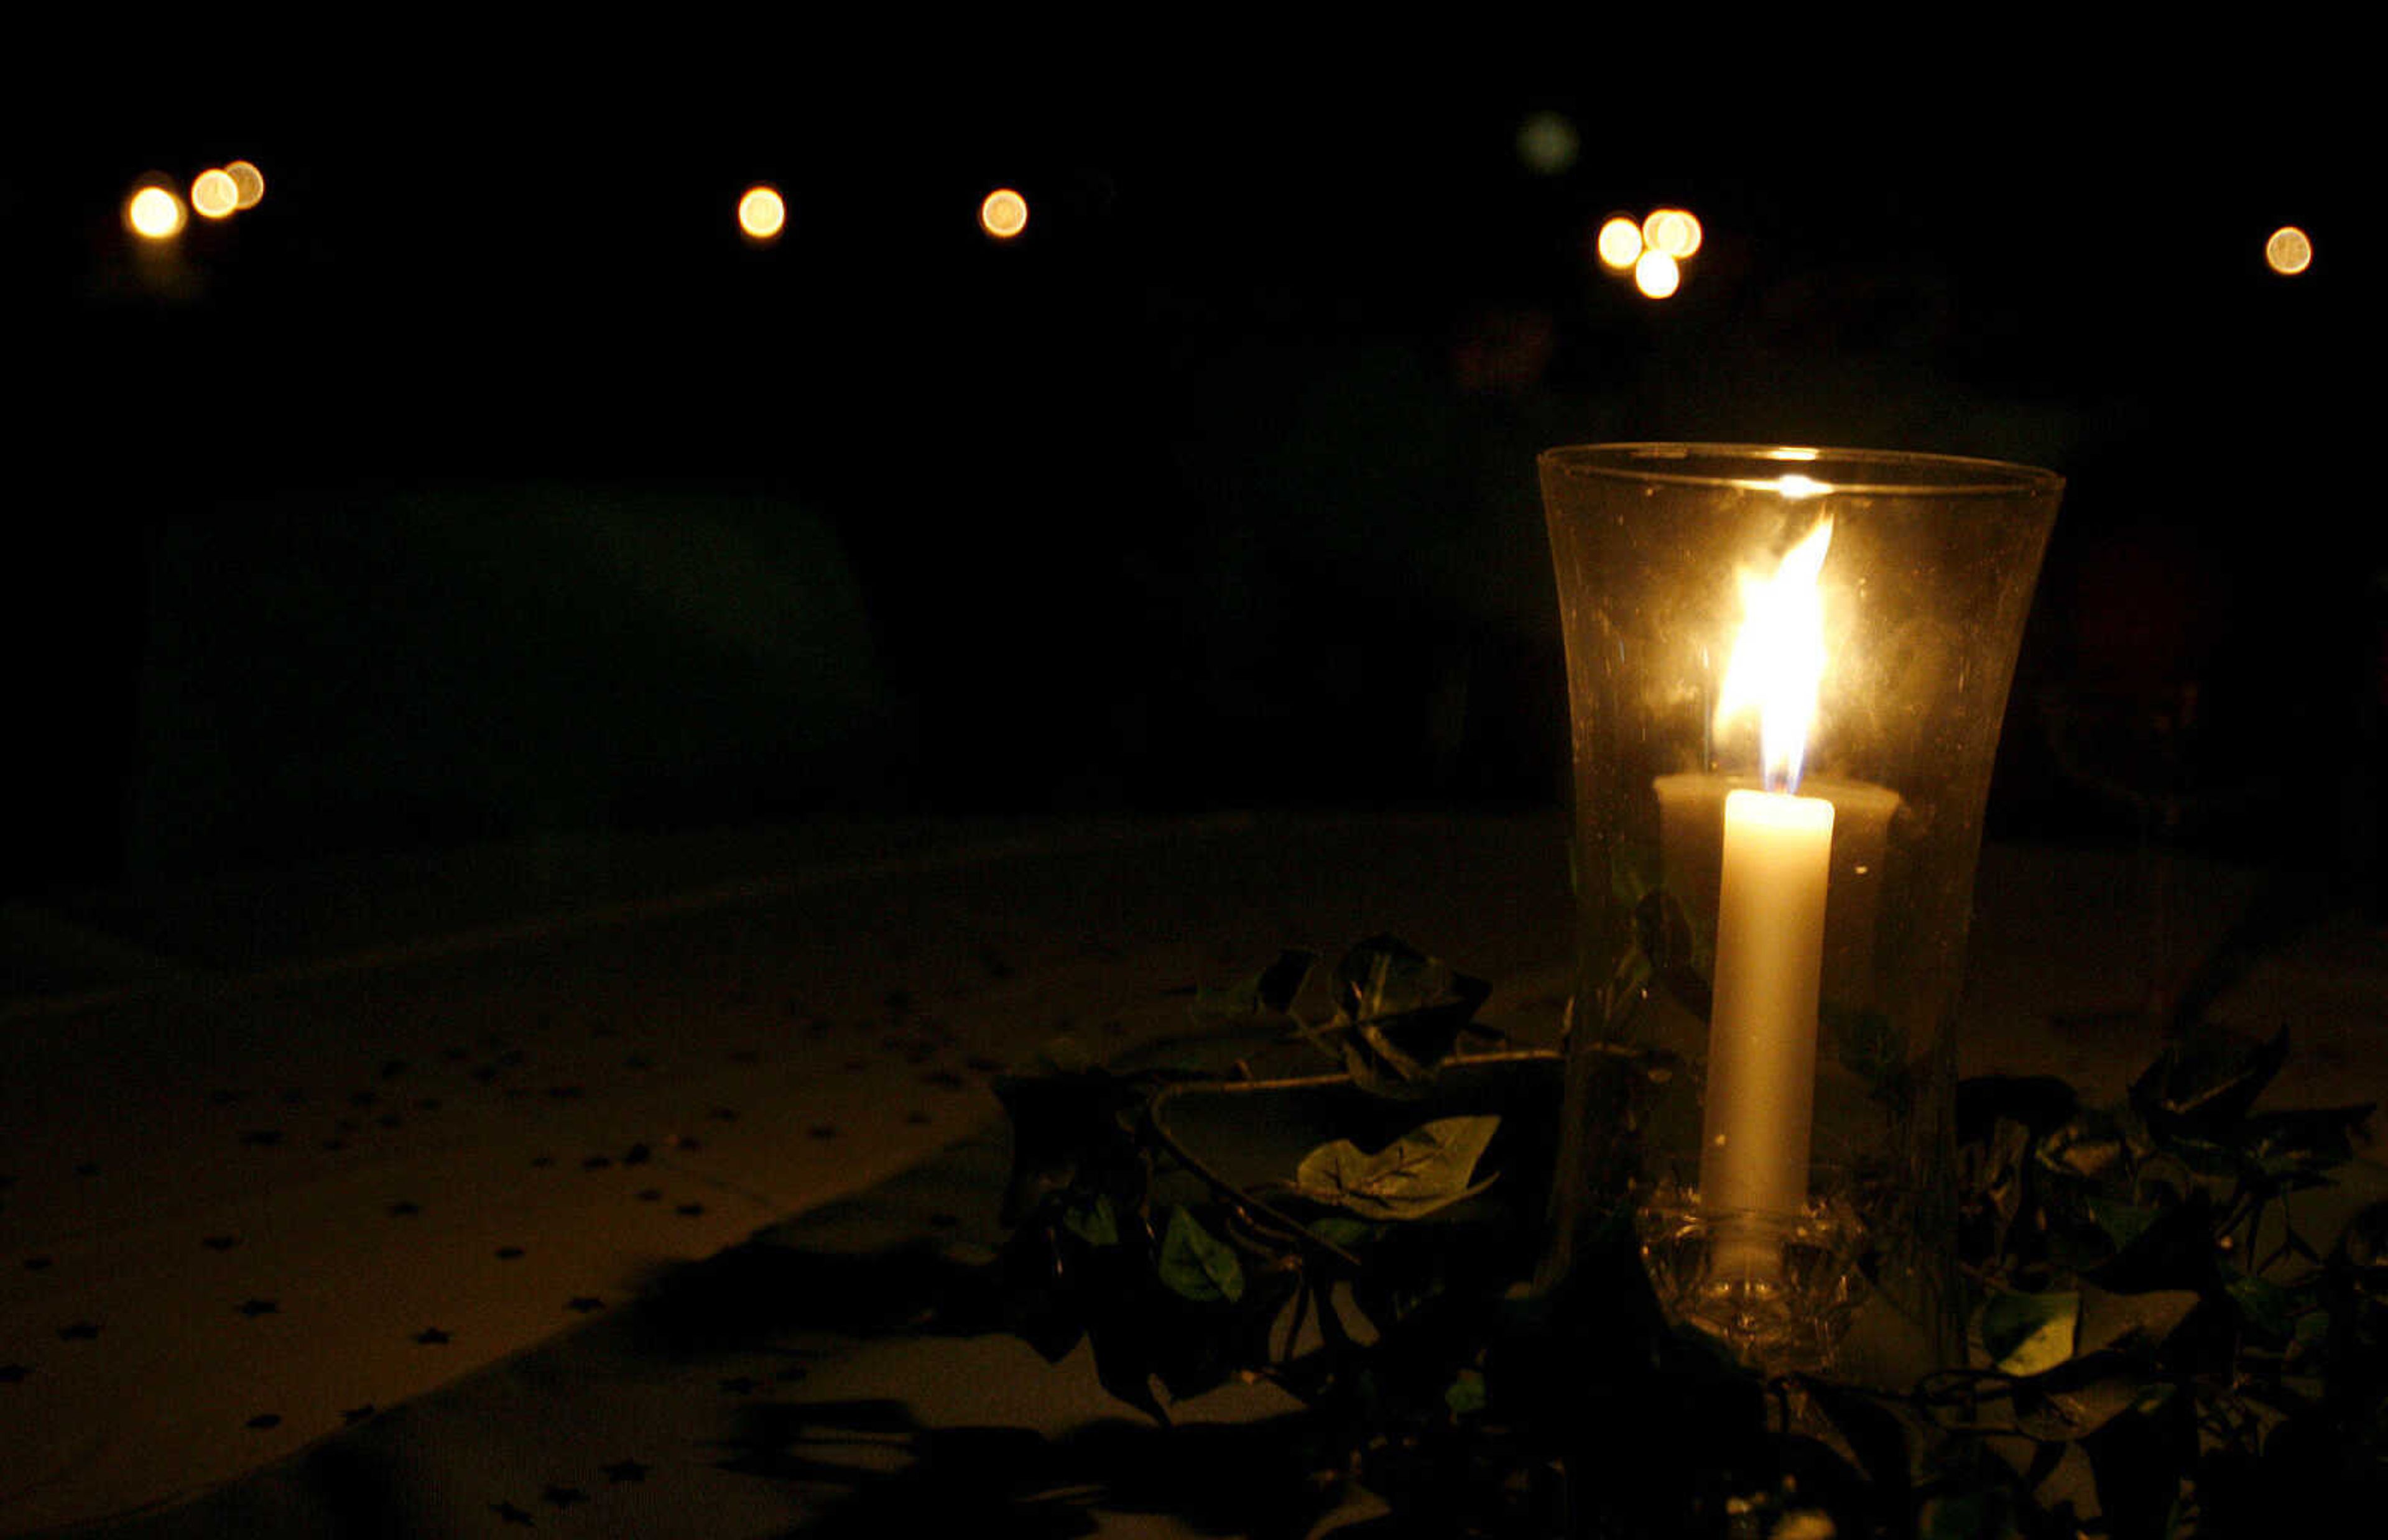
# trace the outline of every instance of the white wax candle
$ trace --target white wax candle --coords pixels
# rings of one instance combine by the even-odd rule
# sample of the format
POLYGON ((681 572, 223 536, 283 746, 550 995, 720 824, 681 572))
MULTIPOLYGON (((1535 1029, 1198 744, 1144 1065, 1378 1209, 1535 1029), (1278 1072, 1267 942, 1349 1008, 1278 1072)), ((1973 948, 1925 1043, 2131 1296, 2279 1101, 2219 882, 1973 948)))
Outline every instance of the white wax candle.
POLYGON ((1712 1214, 1712 1276, 1771 1279, 1781 1273, 1780 1230, 1806 1203, 1817 1045, 1818 1008, 1834 818, 1833 804, 1820 798, 1735 789, 1726 797, 1701 1168, 1701 1206, 1712 1214))

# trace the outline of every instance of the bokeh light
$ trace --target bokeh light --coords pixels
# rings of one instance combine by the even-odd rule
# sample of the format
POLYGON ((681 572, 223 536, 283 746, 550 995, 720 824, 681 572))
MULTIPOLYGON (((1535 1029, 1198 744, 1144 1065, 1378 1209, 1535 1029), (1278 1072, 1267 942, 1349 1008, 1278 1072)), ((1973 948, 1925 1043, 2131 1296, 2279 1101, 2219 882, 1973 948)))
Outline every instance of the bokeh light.
POLYGON ((1646 249, 1634 264, 1634 282, 1641 293, 1653 299, 1662 299, 1675 294, 1680 283, 1680 269, 1676 259, 1663 251, 1646 249))
POLYGON ((211 169, 201 172, 193 182, 189 201, 193 210, 204 219, 220 220, 229 217, 239 206, 238 184, 225 170, 211 169))
POLYGON ((1600 259, 1607 266, 1620 271, 1633 267, 1643 253, 1644 244, 1641 227, 1633 219, 1619 214, 1603 222, 1596 236, 1595 248, 1600 259))
POLYGON ((2313 255, 2312 245, 2305 232, 2297 226, 2282 226, 2270 235, 2266 246, 2266 260, 2271 270, 2283 275, 2300 274, 2310 266, 2313 255))
POLYGON ((1681 261, 1696 255, 1702 242, 1703 231, 1699 221, 1688 211, 1678 208, 1660 208, 1654 211, 1644 220, 1640 233, 1643 242, 1649 247, 1681 261))
POLYGON ((150 184, 138 188, 128 200, 125 209, 126 224, 134 234, 146 239, 156 241, 171 239, 182 230, 185 217, 184 207, 180 197, 165 186, 150 184))
POLYGON ((1023 230, 1028 219, 1028 207, 1023 196, 1010 188, 999 188, 987 195, 982 204, 979 216, 982 228, 991 236, 1007 240, 1016 236, 1023 230))
POLYGON ((264 196, 265 182, 260 170, 253 163, 245 159, 236 159, 226 164, 222 170, 233 180, 237 193, 236 208, 245 211, 257 206, 264 196))
POLYGON ((737 207, 738 223, 746 236, 759 242, 775 240, 781 233, 786 222, 786 207, 783 197, 770 186, 758 184, 747 190, 742 196, 737 207))
POLYGON ((1566 116, 1547 109, 1531 114, 1519 126, 1515 145, 1519 160, 1530 170, 1541 175, 1557 175, 1571 168, 1580 155, 1581 142, 1577 129, 1566 116))

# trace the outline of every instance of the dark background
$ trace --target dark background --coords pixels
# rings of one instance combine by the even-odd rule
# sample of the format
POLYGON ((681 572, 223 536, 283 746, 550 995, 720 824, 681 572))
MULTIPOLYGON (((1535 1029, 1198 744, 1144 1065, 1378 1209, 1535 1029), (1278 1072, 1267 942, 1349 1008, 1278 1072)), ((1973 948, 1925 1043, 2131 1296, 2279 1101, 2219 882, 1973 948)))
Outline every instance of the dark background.
POLYGON ((2046 464, 2070 480, 2017 683, 1991 814, 1996 835, 2123 839, 2166 805, 2183 839, 2368 884, 2377 865, 2384 562, 2376 490, 2356 479, 2374 344, 2367 118, 2323 37, 2183 60, 2143 47, 2102 59, 2036 46, 1719 61, 1683 44, 1425 48, 1401 68, 1086 33, 1045 51, 956 55, 937 68, 763 37, 708 39, 698 62, 419 74, 396 91, 320 69, 302 92, 244 75, 159 100, 126 90, 0 167, 0 272, 20 398, 6 429, 17 474, 6 624, 19 786, 3 889, 15 894, 488 839, 716 825, 835 810, 1051 812, 1298 804, 1547 805, 1566 796, 1566 701, 1532 456, 1550 445, 1621 437, 1775 440, 1937 450, 2046 464), (123 232, 121 205, 143 172, 190 175, 240 156, 268 177, 260 208, 146 250, 123 232), (1645 301, 1589 257, 1600 220, 1667 203, 1697 211, 1708 238, 1672 300, 1645 301), (1564 171, 1530 170, 1517 135, 1535 111, 1564 114, 1581 144, 1564 171), (731 208, 754 180, 788 196, 789 231, 768 247, 740 238, 731 208), (977 199, 1001 183, 1028 196, 1026 234, 998 245, 975 228, 977 199), (2312 234, 2315 267, 2292 280, 2265 270, 2264 238, 2284 221, 2312 234))

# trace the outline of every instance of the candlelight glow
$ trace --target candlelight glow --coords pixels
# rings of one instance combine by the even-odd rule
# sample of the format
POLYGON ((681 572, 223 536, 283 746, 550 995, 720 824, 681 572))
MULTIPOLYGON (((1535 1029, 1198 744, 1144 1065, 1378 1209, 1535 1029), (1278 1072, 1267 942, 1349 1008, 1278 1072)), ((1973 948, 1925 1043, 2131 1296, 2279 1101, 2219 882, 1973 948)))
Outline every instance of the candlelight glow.
POLYGON ((166 187, 148 185, 136 190, 126 205, 125 217, 129 228, 144 238, 155 241, 170 239, 179 233, 184 223, 184 210, 182 200, 166 187))
POLYGON ((767 185, 757 185, 749 189, 741 198, 737 207, 737 218, 742 230, 751 240, 768 241, 776 238, 784 228, 786 210, 784 200, 776 190, 767 185))
POLYGON ((1807 740, 1825 664, 1823 611, 1818 577, 1831 538, 1832 520, 1826 517, 1785 556, 1771 578, 1745 572, 1739 578, 1746 616, 1721 688, 1716 714, 1718 729, 1750 708, 1758 712, 1762 777, 1769 789, 1796 789, 1801 775, 1807 740))
POLYGON ((1703 231, 1699 221, 1688 211, 1677 208, 1661 208, 1652 212, 1644 221, 1640 231, 1641 239, 1649 248, 1661 252, 1680 261, 1695 255, 1702 244, 1703 231))
POLYGON ((191 208, 201 217, 210 220, 220 220, 229 217, 239 206, 238 184, 225 170, 210 169, 200 173, 194 181, 190 196, 191 208))
POLYGON ((980 210, 981 226, 987 234, 999 239, 1009 239, 1021 234, 1028 221, 1028 207, 1023 196, 1010 188, 998 188, 985 196, 980 210))
POLYGON ((1634 264, 1634 282, 1641 293, 1653 299, 1666 298, 1675 293, 1680 284, 1680 269, 1675 259, 1661 251, 1645 249, 1634 264))
POLYGON ((2272 234, 2266 245, 2266 259, 2271 270, 2283 275, 2292 275, 2303 272, 2310 266, 2313 253, 2310 239, 2303 230, 2294 226, 2284 226, 2272 234))
POLYGON ((1633 267, 1643 252, 1643 239, 1639 223, 1620 214, 1610 218, 1601 226, 1596 238, 1596 251, 1602 262, 1612 269, 1621 271, 1633 267))
POLYGON ((251 208, 260 202, 264 193, 265 183, 260 169, 244 158, 227 163, 223 170, 235 183, 237 195, 236 206, 241 211, 251 208))

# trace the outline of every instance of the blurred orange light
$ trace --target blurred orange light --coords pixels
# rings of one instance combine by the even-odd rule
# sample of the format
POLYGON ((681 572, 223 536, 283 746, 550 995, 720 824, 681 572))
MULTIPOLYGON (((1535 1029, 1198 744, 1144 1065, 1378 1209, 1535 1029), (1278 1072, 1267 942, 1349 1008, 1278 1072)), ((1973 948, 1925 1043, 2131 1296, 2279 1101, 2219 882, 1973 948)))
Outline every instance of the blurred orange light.
POLYGON ((153 184, 141 187, 133 194, 126 205, 125 217, 128 227, 138 235, 156 242, 170 239, 179 233, 184 222, 184 208, 182 200, 167 187, 153 184))
POLYGON ((2272 234, 2266 245, 2266 261, 2273 271, 2283 275, 2293 275, 2305 271, 2311 264, 2313 253, 2310 239, 2302 229, 2293 225, 2282 227, 2272 234))
POLYGON ((1612 217, 1601 225, 1594 246, 1600 259, 1607 266, 1620 271, 1634 267, 1645 247, 1640 225, 1630 218, 1620 215, 1612 217))
POLYGON ((1634 264, 1634 281, 1641 293, 1653 299, 1666 298, 1675 293, 1680 284, 1680 269, 1676 259, 1663 251, 1647 249, 1634 264))
POLYGON ((980 208, 980 221, 985 233, 998 239, 1010 239, 1021 234, 1028 220, 1028 207, 1023 196, 1010 188, 998 188, 986 196, 980 208))
POLYGON ((756 185, 744 193, 737 207, 737 217, 742 231, 750 238, 756 241, 769 241, 777 238, 783 230, 786 219, 786 207, 782 197, 776 190, 767 185, 756 185))
POLYGON ((195 212, 208 220, 221 220, 230 216, 239 206, 238 185, 227 170, 211 169, 200 173, 194 181, 190 195, 190 204, 195 212))
POLYGON ((262 199, 265 183, 261 171, 255 164, 241 158, 228 163, 222 170, 232 180, 237 192, 236 208, 244 211, 254 207, 262 199))
POLYGON ((1642 240, 1650 247, 1681 261, 1694 256, 1701 246, 1703 232, 1699 221, 1687 211, 1678 208, 1662 208, 1654 211, 1645 219, 1641 229, 1642 240))

